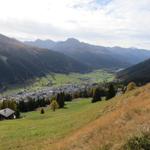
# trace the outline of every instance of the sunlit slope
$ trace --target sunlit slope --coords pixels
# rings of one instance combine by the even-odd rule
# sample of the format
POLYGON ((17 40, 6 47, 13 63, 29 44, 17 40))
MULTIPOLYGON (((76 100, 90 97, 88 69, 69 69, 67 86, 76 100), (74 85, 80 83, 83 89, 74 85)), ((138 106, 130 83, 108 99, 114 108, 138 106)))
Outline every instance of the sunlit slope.
MULTIPOLYGON (((150 84, 145 86, 125 94, 123 96, 117 97, 111 100, 110 104, 103 108, 103 112, 102 115, 98 117, 95 121, 91 121, 90 123, 79 129, 75 132, 71 134, 64 139, 61 140, 57 142, 59 143, 52 145, 55 147, 49 147, 46 149, 65 150, 105 150, 103 149, 112 150, 118 150, 122 149, 122 145, 127 141, 127 139, 134 135, 147 131, 150 129, 150 84)), ((96 111, 98 110, 94 110, 92 111, 96 111)), ((99 105, 99 103, 96 104, 99 105)))
POLYGON ((43 149, 47 148, 47 146, 51 147, 51 144, 55 143, 66 136, 70 134, 75 132, 78 129, 84 126, 88 123, 95 120, 95 119, 101 115, 103 109, 107 104, 107 102, 105 101, 93 104, 91 104, 91 99, 79 99, 69 103, 66 103, 66 105, 64 109, 60 109, 55 112, 52 112, 49 107, 45 110, 45 114, 41 115, 39 110, 22 114, 23 118, 21 119, 15 120, 1 121, 0 124, 0 150, 6 150, 10 149, 17 150, 28 150, 33 149, 31 150, 43 149))
POLYGON ((111 100, 107 101, 103 101, 96 103, 92 104, 90 99, 79 99, 72 102, 67 103, 65 109, 60 109, 53 113, 48 107, 45 111, 46 111, 44 115, 40 115, 40 110, 23 114, 23 118, 18 120, 14 120, 4 121, 0 122, 0 150, 6 150, 10 149, 17 150, 30 150, 28 149, 36 150, 40 149, 41 150, 101 150, 101 148, 107 148, 111 150, 119 150, 128 138, 143 131, 148 130, 150 126, 150 84, 127 93, 121 96, 118 96, 111 100))

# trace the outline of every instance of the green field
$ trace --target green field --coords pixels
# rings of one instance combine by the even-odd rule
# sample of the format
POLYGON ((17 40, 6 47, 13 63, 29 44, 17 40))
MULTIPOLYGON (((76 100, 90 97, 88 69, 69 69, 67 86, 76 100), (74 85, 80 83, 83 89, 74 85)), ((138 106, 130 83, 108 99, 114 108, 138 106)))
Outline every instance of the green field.
POLYGON ((38 80, 38 77, 33 85, 32 83, 32 87, 35 88, 35 87, 37 88, 39 87, 52 85, 53 86, 60 86, 64 84, 74 83, 79 84, 88 82, 97 83, 107 81, 111 81, 115 78, 114 77, 112 74, 102 70, 97 70, 90 73, 84 74, 75 73, 65 74, 60 74, 56 73, 58 74, 47 75, 46 77, 40 78, 38 80))
POLYGON ((56 112, 52 112, 49 107, 45 109, 45 114, 40 114, 40 110, 39 110, 32 112, 24 113, 22 114, 23 118, 16 120, 1 121, 0 124, 0 150, 27 150, 36 149, 40 150, 44 148, 46 143, 49 146, 54 143, 58 140, 71 133, 81 127, 94 120, 102 114, 102 111, 105 106, 110 102, 106 101, 102 101, 97 103, 92 104, 90 99, 78 99, 71 102, 66 103, 66 107, 63 109, 56 110, 56 112))
POLYGON ((1 95, 8 95, 14 93, 16 93, 22 91, 36 91, 42 89, 46 87, 53 86, 58 87, 56 86, 61 86, 65 84, 76 84, 91 83, 99 83, 112 81, 114 79, 114 75, 103 70, 96 70, 94 71, 89 73, 83 74, 76 73, 64 74, 50 74, 46 76, 41 78, 37 78, 33 80, 29 81, 24 85, 15 85, 15 87, 8 87, 7 91, 6 91, 1 95))

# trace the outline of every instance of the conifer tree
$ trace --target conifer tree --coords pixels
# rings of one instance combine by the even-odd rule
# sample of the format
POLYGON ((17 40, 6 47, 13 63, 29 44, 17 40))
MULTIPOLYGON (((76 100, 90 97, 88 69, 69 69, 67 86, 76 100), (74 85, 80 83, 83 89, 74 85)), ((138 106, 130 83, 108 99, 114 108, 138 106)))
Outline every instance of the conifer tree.
POLYGON ((65 96, 64 92, 59 93, 57 94, 57 98, 56 99, 59 106, 59 108, 63 108, 64 106, 65 96))
POLYGON ((108 88, 107 97, 106 95, 106 100, 113 98, 116 94, 116 91, 113 85, 114 84, 110 84, 108 88))
POLYGON ((94 90, 93 88, 93 94, 92 103, 99 101, 101 101, 101 94, 99 88, 95 88, 94 90))
POLYGON ((16 118, 20 118, 20 110, 18 108, 15 113, 16 117, 16 118))
POLYGON ((43 108, 41 110, 41 114, 44 114, 45 112, 43 108))

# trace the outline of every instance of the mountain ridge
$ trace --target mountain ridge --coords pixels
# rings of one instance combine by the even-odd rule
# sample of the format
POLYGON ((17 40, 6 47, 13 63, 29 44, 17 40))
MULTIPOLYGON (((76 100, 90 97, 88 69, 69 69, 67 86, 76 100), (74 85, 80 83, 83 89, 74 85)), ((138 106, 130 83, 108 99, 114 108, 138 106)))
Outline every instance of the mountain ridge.
POLYGON ((90 70, 87 66, 77 61, 70 57, 66 56, 66 55, 59 52, 54 51, 46 49, 43 49, 27 45, 15 39, 7 37, 1 34, 0 37, 0 71, 1 69, 0 76, 0 82, 3 83, 13 83, 22 82, 26 80, 34 77, 46 75, 47 73, 54 72, 64 73, 75 72, 86 72, 90 70))
POLYGON ((32 41, 24 42, 29 45, 45 48, 43 47, 45 47, 49 49, 53 49, 54 50, 65 54, 89 66, 95 68, 93 69, 110 68, 116 68, 114 69, 126 68, 150 58, 150 51, 142 49, 130 48, 124 48, 116 46, 117 47, 107 47, 89 44, 84 42, 80 42, 80 41, 74 38, 69 38, 65 41, 62 41, 54 42, 52 46, 51 43, 49 47, 48 48, 44 41, 42 43, 42 39, 41 42, 42 44, 32 41))

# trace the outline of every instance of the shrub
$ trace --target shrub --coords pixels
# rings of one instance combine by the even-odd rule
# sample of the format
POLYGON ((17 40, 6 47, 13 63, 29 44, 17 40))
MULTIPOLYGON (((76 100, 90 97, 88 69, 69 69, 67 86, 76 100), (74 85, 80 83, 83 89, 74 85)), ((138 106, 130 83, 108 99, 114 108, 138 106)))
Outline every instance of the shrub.
POLYGON ((142 136, 136 136, 128 140, 127 142, 123 147, 124 150, 150 150, 150 133, 143 133, 142 136))
POLYGON ((126 92, 130 91, 136 88, 137 87, 135 83, 134 82, 130 82, 127 86, 127 88, 126 92))
POLYGON ((41 110, 41 114, 44 114, 45 112, 43 108, 41 110))

